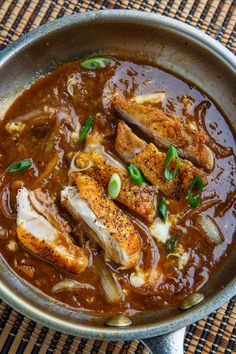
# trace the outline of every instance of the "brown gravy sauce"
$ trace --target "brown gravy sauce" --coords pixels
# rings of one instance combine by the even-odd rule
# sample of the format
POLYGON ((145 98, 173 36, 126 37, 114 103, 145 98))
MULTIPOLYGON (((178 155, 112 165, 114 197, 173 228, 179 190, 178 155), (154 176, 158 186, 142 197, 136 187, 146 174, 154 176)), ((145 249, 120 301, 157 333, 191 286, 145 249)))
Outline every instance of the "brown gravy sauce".
MULTIPOLYGON (((79 62, 68 63, 40 79, 18 97, 9 109, 0 125, 0 170, 1 174, 12 162, 32 157, 34 163, 29 169, 21 172, 3 175, 0 179, 0 227, 8 232, 0 238, 0 250, 10 266, 20 276, 45 293, 77 309, 107 315, 119 311, 131 314, 140 311, 154 309, 179 303, 184 296, 200 289, 208 280, 228 255, 232 246, 235 235, 235 143, 233 134, 227 121, 211 99, 194 86, 168 72, 146 63, 129 61, 124 59, 115 60, 111 65, 102 70, 88 71, 81 68, 79 62), (16 229, 16 190, 14 186, 15 181, 23 181, 26 187, 30 189, 41 188, 55 198, 63 216, 74 226, 73 220, 60 205, 59 198, 61 188, 69 183, 67 175, 69 166, 67 154, 78 149, 77 145, 70 144, 69 135, 72 129, 76 129, 78 121, 83 124, 90 114, 101 113, 100 118, 95 121, 95 128, 106 133, 105 148, 113 153, 114 135, 118 120, 108 96, 114 91, 119 91, 130 97, 148 92, 165 91, 168 96, 161 107, 166 111, 174 112, 184 121, 195 122, 199 128, 205 131, 207 138, 207 144, 213 152, 215 160, 215 168, 208 176, 208 184, 204 190, 201 205, 195 210, 184 200, 179 201, 169 200, 168 210, 172 213, 180 215, 173 233, 180 236, 182 245, 190 257, 187 266, 179 270, 176 257, 167 258, 162 244, 150 238, 139 228, 145 246, 144 259, 144 266, 156 265, 161 266, 162 274, 154 288, 145 290, 131 286, 129 282, 129 275, 133 270, 123 271, 110 264, 125 291, 124 301, 115 306, 108 304, 104 298, 99 281, 99 270, 97 266, 102 253, 96 247, 92 252, 93 264, 78 277, 68 274, 42 259, 31 254, 21 247, 17 240, 16 229), (196 225, 196 219, 199 214, 212 216, 224 236, 224 240, 219 246, 214 246, 205 239, 196 225), (35 110, 48 111, 52 107, 58 109, 58 116, 42 113, 40 118, 28 122, 22 134, 18 135, 10 134, 4 129, 8 122, 35 110), (79 289, 52 294, 52 286, 64 278, 73 278, 93 286, 96 290, 79 289), (74 78, 73 97, 67 91, 68 77, 74 78), (12 239, 18 243, 17 250, 11 251, 6 247, 12 239), (46 154, 45 147, 53 130, 52 146, 46 154), (68 124, 63 118, 67 111, 74 120, 68 124), (190 104, 183 105, 184 94, 189 98, 190 104), (56 161, 50 171, 50 164, 56 161)), ((79 235, 72 235, 77 244, 82 245, 79 235)))

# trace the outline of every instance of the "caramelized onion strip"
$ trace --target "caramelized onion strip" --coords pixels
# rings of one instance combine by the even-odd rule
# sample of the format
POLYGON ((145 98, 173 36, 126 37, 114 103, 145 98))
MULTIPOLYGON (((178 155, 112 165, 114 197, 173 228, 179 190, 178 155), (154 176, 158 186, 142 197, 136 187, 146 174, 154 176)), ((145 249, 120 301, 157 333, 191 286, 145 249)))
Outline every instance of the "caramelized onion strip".
POLYGON ((59 155, 60 155, 58 151, 56 151, 53 155, 51 159, 48 163, 46 168, 35 180, 33 184, 33 188, 34 188, 38 187, 43 180, 48 178, 49 176, 54 170, 57 164, 59 159, 59 155))
POLYGON ((45 114, 45 111, 41 109, 36 109, 23 115, 19 116, 13 120, 15 121, 13 122, 20 122, 25 123, 33 119, 45 114))
POLYGON ((137 229, 141 231, 142 238, 144 246, 145 252, 143 256, 143 263, 141 268, 145 275, 145 284, 139 287, 132 286, 129 279, 125 275, 123 279, 125 286, 133 292, 142 295, 146 296, 151 295, 155 295, 159 293, 158 286, 162 281, 162 277, 158 268, 158 264, 160 256, 158 248, 155 242, 152 237, 148 228, 145 224, 131 215, 129 215, 133 224, 137 227, 137 229))
POLYGON ((94 291, 95 289, 93 286, 85 283, 81 283, 73 279, 64 279, 53 285, 52 289, 52 293, 58 293, 66 291, 71 291, 79 289, 91 290, 94 291))
POLYGON ((6 218, 11 219, 15 219, 16 217, 16 215, 12 209, 10 203, 11 203, 10 192, 10 183, 8 183, 1 189, 0 194, 0 209, 2 213, 6 218))
POLYGON ((120 301, 121 301, 123 294, 121 286, 115 276, 108 268, 102 260, 99 264, 100 276, 101 286, 107 302, 110 303, 116 303, 120 301))
POLYGON ((196 113, 199 119, 198 122, 198 128, 205 131, 206 133, 206 142, 212 151, 213 150, 217 158, 222 158, 226 157, 231 156, 233 152, 232 147, 228 147, 224 146, 215 140, 209 132, 205 121, 207 109, 211 108, 210 107, 210 103, 207 101, 202 101, 195 109, 195 115, 196 113))

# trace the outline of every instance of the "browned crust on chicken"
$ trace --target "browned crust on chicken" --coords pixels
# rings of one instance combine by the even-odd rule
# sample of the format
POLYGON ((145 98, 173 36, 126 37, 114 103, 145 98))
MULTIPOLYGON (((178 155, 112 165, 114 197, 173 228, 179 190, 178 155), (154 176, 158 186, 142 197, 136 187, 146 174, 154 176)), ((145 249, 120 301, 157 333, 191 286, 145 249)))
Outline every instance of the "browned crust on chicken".
POLYGON ((176 175, 173 179, 169 181, 165 179, 164 174, 166 154, 161 152, 150 142, 143 151, 135 155, 130 161, 136 165, 143 173, 145 177, 154 185, 158 187, 162 193, 171 198, 180 199, 181 197, 185 197, 192 181, 197 175, 201 177, 205 185, 207 182, 206 178, 203 172, 198 169, 190 162, 185 160, 181 160, 180 163, 179 169, 176 175))
POLYGON ((54 243, 40 239, 25 230, 21 226, 17 226, 17 234, 19 239, 23 246, 35 254, 46 259, 56 265, 71 273, 79 274, 88 267, 88 256, 85 250, 82 249, 73 244, 69 237, 64 235, 59 232, 56 240, 55 241, 57 246, 60 246, 60 250, 56 247, 54 243))
POLYGON ((205 144, 205 135, 203 131, 199 131, 187 124, 183 124, 180 119, 180 118, 173 114, 166 113, 155 106, 139 104, 131 100, 127 100, 116 94, 113 97, 113 101, 116 107, 120 108, 135 120, 139 121, 142 125, 148 129, 154 138, 154 143, 159 147, 166 150, 171 143, 180 149, 181 156, 189 159, 194 163, 208 171, 211 171, 214 163, 212 154, 209 148, 205 144))
POLYGON ((117 152, 122 158, 124 161, 128 162, 131 157, 144 149, 146 145, 144 141, 137 137, 127 125, 122 121, 120 121, 117 126, 116 135, 115 148, 117 152))
POLYGON ((82 152, 78 153, 76 159, 76 164, 78 168, 82 168, 88 166, 88 162, 92 161, 93 165, 85 171, 86 174, 94 179, 95 179, 106 191, 111 177, 113 173, 117 173, 121 179, 121 190, 117 198, 117 200, 131 210, 135 212, 150 222, 154 220, 156 214, 155 209, 155 197, 154 188, 145 184, 138 186, 130 179, 129 175, 120 169, 110 164, 103 156, 94 151, 90 153, 82 152))
MULTIPOLYGON (((125 214, 116 206, 112 200, 108 199, 102 187, 94 180, 91 177, 78 173, 75 178, 76 183, 81 196, 83 198, 87 201, 90 207, 97 217, 104 225, 110 234, 116 245, 118 245, 127 258, 125 266, 126 268, 130 268, 136 265, 140 257, 141 249, 141 243, 140 236, 138 232, 125 214)), ((119 257, 117 257, 117 261, 120 262, 119 257)), ((117 248, 114 252, 117 252, 117 248)))

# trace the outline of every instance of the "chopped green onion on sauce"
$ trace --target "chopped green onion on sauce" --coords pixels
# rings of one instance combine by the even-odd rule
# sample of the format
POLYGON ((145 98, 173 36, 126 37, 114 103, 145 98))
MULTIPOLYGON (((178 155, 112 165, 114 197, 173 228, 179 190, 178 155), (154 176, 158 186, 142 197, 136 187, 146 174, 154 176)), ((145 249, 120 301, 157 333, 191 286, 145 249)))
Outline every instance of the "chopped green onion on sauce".
POLYGON ((141 172, 138 167, 135 166, 135 164, 131 163, 130 164, 128 167, 128 169, 130 173, 131 178, 137 185, 141 186, 143 183, 143 177, 141 172))
POLYGON ((162 197, 160 201, 159 207, 158 210, 160 217, 165 224, 166 222, 167 214, 167 210, 166 201, 164 197, 162 197))
POLYGON ((92 125, 94 118, 94 117, 92 114, 85 122, 85 123, 82 129, 79 137, 80 141, 84 141, 88 133, 90 128, 92 125))
POLYGON ((120 192, 121 188, 121 181, 120 177, 117 173, 113 173, 110 179, 108 186, 108 196, 112 199, 116 199, 120 192))
POLYGON ((174 249, 177 243, 179 238, 177 237, 179 236, 172 236, 172 237, 168 239, 165 243, 165 252, 168 253, 172 252, 174 249))
POLYGON ((201 201, 201 197, 204 186, 205 186, 200 176, 196 176, 193 180, 188 191, 187 199, 190 204, 194 207, 198 207, 201 201), (196 196, 193 195, 193 190, 196 186, 199 194, 196 196))
POLYGON ((93 57, 95 58, 91 58, 87 59, 80 64, 83 68, 91 70, 95 70, 99 69, 104 68, 109 65, 112 61, 113 60, 109 58, 99 57, 93 57))
POLYGON ((27 159, 20 161, 14 162, 13 164, 8 167, 6 171, 10 173, 14 173, 17 172, 22 171, 28 168, 33 164, 33 160, 30 158, 31 159, 27 159))
POLYGON ((180 163, 180 161, 177 150, 173 145, 170 145, 166 155, 165 166, 164 175, 167 180, 172 180, 176 175, 178 171, 180 163), (169 166, 173 158, 174 159, 176 164, 174 170, 172 171, 169 170, 169 166))

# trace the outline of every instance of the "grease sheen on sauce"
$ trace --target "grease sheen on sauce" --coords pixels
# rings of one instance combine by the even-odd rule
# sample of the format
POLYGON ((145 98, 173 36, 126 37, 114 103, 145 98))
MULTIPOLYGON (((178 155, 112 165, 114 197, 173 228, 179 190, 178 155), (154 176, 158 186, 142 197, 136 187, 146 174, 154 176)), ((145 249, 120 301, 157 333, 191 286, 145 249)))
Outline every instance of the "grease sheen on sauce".
MULTIPOLYGON (((235 155, 233 149, 235 143, 232 132, 227 122, 212 100, 194 86, 150 64, 125 60, 114 60, 113 64, 102 70, 92 71, 81 69, 79 62, 65 64, 35 83, 19 97, 9 109, 0 125, 0 153, 2 157, 0 163, 1 173, 13 162, 28 158, 33 158, 34 164, 28 170, 13 174, 6 174, 1 177, 0 192, 0 226, 8 231, 6 237, 0 240, 0 250, 10 266, 22 277, 47 294, 67 304, 79 309, 108 315, 118 311, 126 312, 131 314, 139 311, 158 308, 179 303, 185 295, 198 290, 204 285, 215 270, 224 260, 231 248, 235 231, 234 207, 235 203, 235 155), (176 265, 177 260, 173 257, 166 259, 163 244, 146 239, 144 233, 140 231, 144 243, 149 251, 145 255, 146 259, 150 257, 153 264, 158 263, 158 255, 166 278, 161 278, 154 292, 143 294, 141 290, 131 288, 128 282, 128 277, 131 271, 123 271, 115 270, 118 278, 125 289, 125 301, 114 307, 105 302, 99 282, 99 250, 93 249, 93 265, 82 273, 79 277, 69 275, 49 263, 30 254, 19 245, 17 251, 11 252, 6 247, 10 240, 16 240, 16 207, 15 203, 16 193, 12 188, 12 183, 17 180, 22 180, 28 189, 41 188, 54 196, 59 206, 60 189, 68 183, 67 175, 69 164, 66 155, 77 148, 68 143, 69 129, 64 122, 55 137, 55 145, 50 153, 46 154, 42 147, 54 125, 54 120, 26 129, 20 137, 14 137, 5 130, 6 123, 26 113, 46 106, 59 108, 68 110, 73 118, 74 128, 78 119, 82 125, 90 114, 102 113, 94 123, 97 129, 107 133, 105 148, 113 153, 114 134, 118 119, 114 112, 109 97, 114 90, 122 92, 128 97, 150 92, 165 91, 167 98, 163 105, 164 110, 176 113, 184 121, 196 122, 197 126, 206 132, 208 145, 214 154, 215 162, 214 170, 208 177, 208 185, 204 190, 201 206, 196 209, 190 207, 185 200, 178 201, 170 200, 168 210, 174 214, 179 213, 180 217, 174 233, 181 237, 181 242, 191 257, 187 267, 180 271, 176 265), (215 246, 208 242, 196 227, 196 219, 199 214, 211 216, 217 223, 225 237, 223 244, 215 246), (81 290, 51 294, 52 286, 65 277, 78 279, 96 287, 96 291, 81 290), (38 178, 56 153, 59 160, 54 170, 47 179, 41 179, 38 184, 38 178), (68 77, 73 74, 76 79, 77 84, 73 86, 73 97, 67 93, 66 86, 68 77), (15 265, 25 264, 35 269, 33 279, 15 265), (184 94, 192 98, 194 103, 185 109, 180 101, 184 94)), ((75 224, 64 209, 60 209, 62 214, 73 225, 75 224)), ((75 242, 81 244, 79 237, 73 234, 75 242)))

